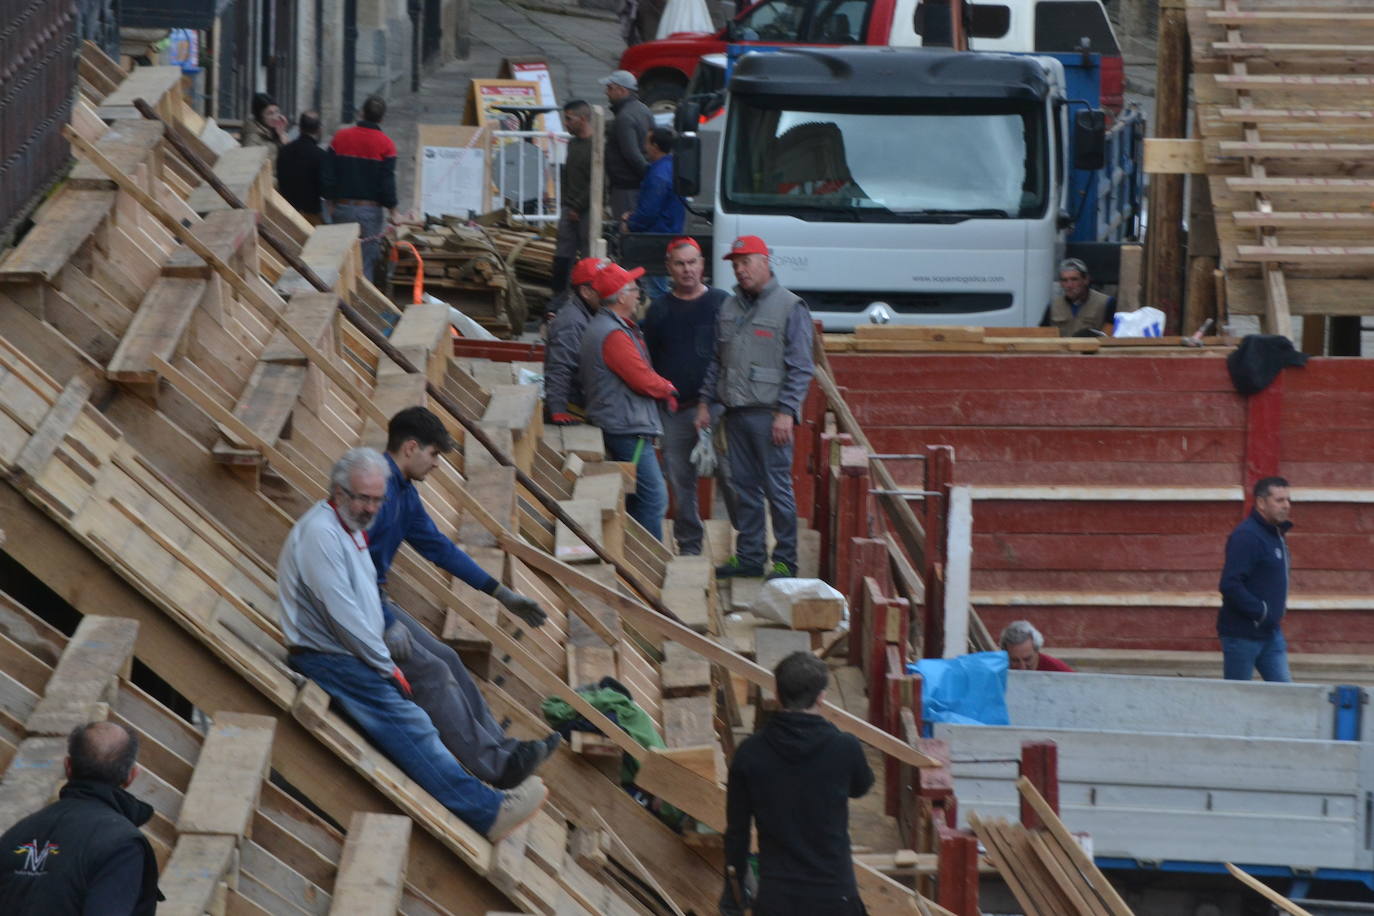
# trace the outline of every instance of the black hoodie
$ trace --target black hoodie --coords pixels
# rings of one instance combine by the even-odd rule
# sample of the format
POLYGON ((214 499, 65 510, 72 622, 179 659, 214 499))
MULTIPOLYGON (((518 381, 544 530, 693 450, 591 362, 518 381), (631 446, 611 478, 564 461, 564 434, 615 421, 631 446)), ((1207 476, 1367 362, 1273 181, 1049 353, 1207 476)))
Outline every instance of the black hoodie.
POLYGON ((751 817, 757 824, 759 843, 760 899, 771 893, 841 896, 857 894, 848 834, 848 799, 863 796, 875 781, 859 741, 815 714, 787 711, 776 714, 763 729, 740 744, 731 765, 727 793, 726 863, 743 877, 749 850, 751 817))

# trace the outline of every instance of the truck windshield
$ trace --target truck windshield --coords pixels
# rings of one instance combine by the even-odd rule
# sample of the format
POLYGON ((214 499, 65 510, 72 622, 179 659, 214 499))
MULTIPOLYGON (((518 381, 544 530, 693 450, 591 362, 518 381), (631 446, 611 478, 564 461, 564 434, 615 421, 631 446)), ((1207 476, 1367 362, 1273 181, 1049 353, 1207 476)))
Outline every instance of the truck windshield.
POLYGON ((1031 218, 1043 215, 1047 201, 1045 113, 1039 104, 1009 100, 812 100, 734 95, 731 100, 723 157, 722 204, 730 212, 786 213, 805 219, 829 221, 941 221, 968 218, 1031 218))

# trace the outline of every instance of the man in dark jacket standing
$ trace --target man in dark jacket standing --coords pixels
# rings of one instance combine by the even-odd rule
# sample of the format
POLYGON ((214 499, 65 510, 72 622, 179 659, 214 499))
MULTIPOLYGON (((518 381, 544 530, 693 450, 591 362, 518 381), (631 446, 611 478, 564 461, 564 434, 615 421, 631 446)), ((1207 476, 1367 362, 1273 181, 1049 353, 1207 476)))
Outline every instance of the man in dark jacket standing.
POLYGON ((820 714, 828 681, 827 664, 808 652, 796 652, 783 659, 774 670, 781 709, 760 732, 740 743, 729 770, 725 842, 726 882, 722 911, 740 905, 748 861, 751 821, 757 825, 759 877, 753 916, 857 916, 865 911, 858 895, 851 855, 848 825, 848 799, 862 797, 875 781, 859 741, 825 720, 820 714))
POLYGON ((572 289, 562 297, 562 301, 548 327, 544 364, 545 388, 545 409, 549 421, 557 425, 568 425, 581 422, 585 415, 585 396, 582 389, 579 369, 581 341, 588 325, 600 306, 600 299, 592 284, 599 271, 610 262, 605 259, 588 257, 578 261, 571 271, 572 289))
POLYGON ((570 268, 576 258, 590 254, 589 223, 591 175, 592 107, 584 100, 573 100, 564 105, 562 116, 563 123, 570 136, 562 169, 561 196, 562 207, 558 224, 552 282, 553 291, 558 295, 564 292, 570 268))
POLYGON ((1254 510, 1232 532, 1227 541, 1224 566, 1219 585, 1223 601, 1216 622, 1223 653, 1224 679, 1250 680, 1256 670, 1265 681, 1290 682, 1286 643, 1280 625, 1285 612, 1291 563, 1285 535, 1292 526, 1289 482, 1281 477, 1267 477, 1254 484, 1254 510))
POLYGON ((142 916, 154 913, 160 896, 157 885, 158 866, 151 846, 138 828, 152 817, 153 808, 124 790, 136 775, 137 737, 119 723, 99 722, 76 727, 69 736, 66 769, 68 780, 56 802, 23 819, 0 836, 0 912, 8 914, 106 914, 110 916, 142 916))
POLYGON ((394 143, 380 127, 386 111, 386 101, 374 94, 366 99, 362 108, 362 120, 335 133, 322 168, 322 195, 332 202, 331 223, 359 223, 364 275, 370 280, 380 252, 380 242, 386 223, 387 212, 397 206, 396 171, 397 151, 394 143))
POLYGON ((638 84, 635 76, 624 70, 617 70, 600 81, 604 87, 614 118, 608 126, 605 153, 605 168, 612 212, 617 217, 636 208, 640 186, 650 165, 644 151, 645 141, 654 124, 651 111, 637 96, 638 84))
POLYGON ((320 146, 321 122, 317 112, 308 111, 301 114, 298 122, 299 137, 282 147, 277 159, 277 174, 278 186, 283 197, 314 226, 322 223, 321 171, 326 153, 320 146))

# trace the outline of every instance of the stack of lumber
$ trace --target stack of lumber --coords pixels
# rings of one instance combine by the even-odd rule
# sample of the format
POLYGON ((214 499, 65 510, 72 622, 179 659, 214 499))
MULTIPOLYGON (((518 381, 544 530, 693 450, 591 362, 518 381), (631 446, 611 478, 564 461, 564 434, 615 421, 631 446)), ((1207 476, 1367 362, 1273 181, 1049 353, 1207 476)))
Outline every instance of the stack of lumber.
POLYGON ((527 310, 525 294, 506 260, 509 250, 501 252, 489 233, 480 226, 468 224, 455 218, 429 221, 424 227, 409 226, 401 228, 394 249, 397 258, 392 276, 393 286, 398 296, 412 299, 417 270, 421 271, 424 292, 457 308, 497 336, 509 339, 523 331, 527 310))
POLYGON ((940 353, 1038 353, 1123 354, 1131 353, 1205 355, 1224 354, 1232 349, 1236 341, 1232 338, 1204 337, 1195 345, 1178 336, 1147 338, 1078 337, 1060 338, 1056 328, 948 326, 859 325, 852 334, 823 334, 825 352, 940 353))
POLYGON ((477 222, 484 226, 501 256, 513 262, 518 274, 523 281, 534 286, 547 288, 551 282, 556 240, 547 234, 530 228, 527 224, 511 218, 506 210, 498 210, 480 217, 477 222))
POLYGON ((1374 13, 1360 0, 1188 0, 1187 17, 1194 69, 1195 118, 1211 194, 1226 280, 1226 299, 1231 313, 1262 315, 1266 332, 1291 336, 1293 315, 1366 315, 1374 288, 1374 248, 1367 242, 1374 223, 1374 125, 1368 114, 1374 103, 1374 13))
POLYGON ((1042 826, 1032 829, 1000 819, 981 819, 971 811, 967 819, 986 850, 987 858, 993 863, 1027 916, 1131 916, 1131 910, 1029 780, 1023 777, 1018 782, 1018 789, 1042 826))

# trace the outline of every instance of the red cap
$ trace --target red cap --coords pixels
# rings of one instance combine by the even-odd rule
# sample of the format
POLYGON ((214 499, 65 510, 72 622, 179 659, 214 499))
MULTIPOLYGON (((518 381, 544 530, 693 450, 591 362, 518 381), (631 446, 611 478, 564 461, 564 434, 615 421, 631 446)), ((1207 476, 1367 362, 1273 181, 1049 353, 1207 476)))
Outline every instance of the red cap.
POLYGON ((610 262, 606 259, 589 257, 579 260, 572 269, 570 279, 573 286, 579 286, 591 283, 597 274, 610 262))
POLYGON ((762 239, 756 236, 743 236, 738 238, 732 243, 730 251, 722 259, 729 260, 735 257, 757 254, 768 256, 769 252, 768 247, 762 239))
POLYGON ((633 282, 645 273, 644 268, 635 268, 628 271, 616 264, 608 262, 595 276, 592 282, 593 287, 596 292, 603 300, 617 293, 633 282))
POLYGON ((672 251, 680 247, 689 246, 700 252, 701 250, 699 243, 693 237, 684 236, 673 239, 667 246, 666 253, 671 254, 672 251))

